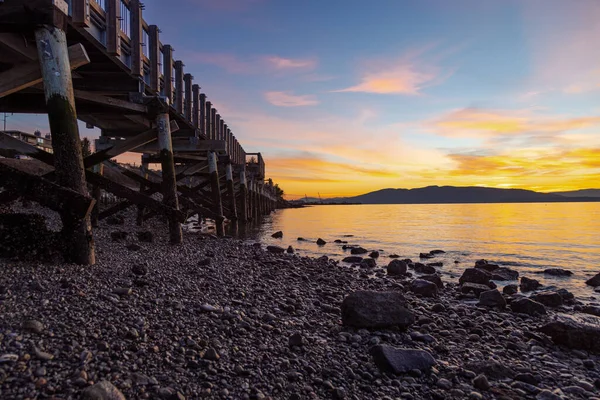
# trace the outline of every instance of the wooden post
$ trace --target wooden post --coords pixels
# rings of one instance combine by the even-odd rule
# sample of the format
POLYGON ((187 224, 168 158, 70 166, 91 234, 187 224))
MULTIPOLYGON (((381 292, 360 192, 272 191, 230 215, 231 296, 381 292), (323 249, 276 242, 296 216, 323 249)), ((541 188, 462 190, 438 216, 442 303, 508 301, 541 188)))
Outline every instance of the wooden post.
POLYGON ((173 104, 174 100, 173 91, 173 50, 172 46, 168 45, 163 45, 163 64, 164 86, 163 93, 169 100, 169 104, 173 104))
POLYGON ((158 92, 160 91, 160 78, 159 63, 160 57, 159 34, 159 28, 155 25, 151 25, 149 28, 149 47, 150 75, 150 83, 149 85, 153 91, 158 92))
POLYGON ((226 154, 230 156, 230 148, 229 143, 230 143, 229 139, 230 135, 228 133, 228 128, 227 124, 224 124, 223 127, 224 137, 226 150, 226 154))
MULTIPOLYGON (((200 106, 199 93, 200 87, 197 83, 192 86, 192 121, 194 128, 199 129, 200 125, 200 106)), ((198 134, 195 135, 198 136, 198 134)))
POLYGON ((189 73, 184 75, 183 79, 184 81, 185 92, 184 109, 184 115, 187 120, 192 121, 192 84, 193 76, 189 73))
POLYGON ((222 134, 221 134, 223 126, 223 122, 221 119, 220 113, 219 115, 217 112, 216 117, 216 122, 215 120, 216 129, 216 134, 215 139, 218 140, 222 140, 222 134))
MULTIPOLYGON (((89 0, 74 0, 72 3, 72 16, 73 24, 79 27, 89 27, 90 23, 90 11, 89 0)), ((140 1, 138 0, 131 0, 134 1, 140 1)))
MULTIPOLYGON (((175 173, 174 159, 172 149, 172 145, 168 109, 166 105, 158 114, 156 118, 156 122, 158 133, 158 142, 160 154, 162 173, 163 197, 163 203, 178 210, 179 209, 175 173)), ((169 216, 170 243, 174 244, 178 244, 182 243, 182 230, 180 222, 173 216, 169 216)))
MULTIPOLYGON (((92 212, 91 217, 91 223, 94 228, 98 226, 98 222, 99 210, 101 198, 101 188, 97 185, 93 185, 93 190, 92 197, 95 199, 96 203, 92 212)), ((103 176, 103 164, 101 163, 93 166, 92 168, 93 172, 103 176)))
POLYGON ((214 211, 218 216, 216 219, 216 225, 217 235, 222 236, 224 235, 224 224, 223 211, 220 188, 218 171, 217 168, 217 157, 215 152, 209 150, 208 155, 208 162, 211 185, 211 190, 215 207, 214 211))
MULTIPOLYGON (((65 31, 51 26, 42 26, 35 31, 35 35, 38 53, 43 79, 46 104, 55 157, 54 162, 57 183, 62 186, 75 191, 85 196, 89 196, 86 184, 81 145, 78 128, 70 65, 65 31)), ((89 216, 81 220, 66 210, 61 215, 65 245, 65 257, 68 261, 86 265, 95 265, 95 252, 90 220, 89 216)))
MULTIPOLYGON (((139 77, 143 76, 142 45, 143 30, 142 17, 142 7, 139 0, 130 0, 131 24, 131 45, 132 49, 131 60, 131 67, 132 75, 139 77)), ((85 0, 87 4, 90 0, 85 0)))
POLYGON ((240 220, 242 223, 246 223, 248 219, 248 194, 246 178, 245 170, 243 168, 240 172, 240 188, 239 192, 240 200, 240 213, 241 211, 240 220))
MULTIPOLYGON (((148 179, 148 172, 149 164, 146 157, 143 157, 146 155, 142 155, 141 172, 143 177, 147 179, 148 179)), ((136 221, 138 226, 142 226, 144 221, 144 208, 143 204, 138 204, 137 220, 136 221)), ((146 186, 142 183, 140 181, 140 193, 141 193, 145 190, 146 186)))
POLYGON ((200 94, 199 107, 200 114, 199 117, 199 125, 200 135, 206 137, 206 119, 205 121, 206 115, 206 95, 203 93, 200 94))
POLYGON ((183 114, 184 102, 184 96, 183 67, 184 65, 182 61, 175 61, 175 93, 176 91, 175 98, 175 108, 179 114, 183 114))
POLYGON ((216 140, 216 133, 217 129, 216 120, 217 113, 215 108, 211 108, 210 121, 210 135, 209 139, 214 140, 216 140))
POLYGON ((211 120, 212 108, 212 104, 210 101, 206 101, 205 106, 205 125, 206 123, 205 130, 205 135, 206 139, 210 139, 211 137, 212 124, 211 120))
POLYGON ((121 56, 120 35, 120 0, 107 0, 106 3, 107 10, 106 11, 106 42, 107 52, 112 55, 117 56, 121 56))
POLYGON ((237 215, 236 202, 233 177, 231 161, 226 164, 226 178, 227 190, 229 199, 231 215, 231 219, 235 221, 238 217, 237 215))

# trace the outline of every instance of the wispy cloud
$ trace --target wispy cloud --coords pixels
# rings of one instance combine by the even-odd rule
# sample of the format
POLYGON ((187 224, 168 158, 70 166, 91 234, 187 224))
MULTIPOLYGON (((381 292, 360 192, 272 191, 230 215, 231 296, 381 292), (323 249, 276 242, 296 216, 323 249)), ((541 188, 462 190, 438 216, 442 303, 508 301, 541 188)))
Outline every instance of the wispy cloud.
POLYGON ((314 58, 286 58, 274 55, 261 55, 246 57, 242 57, 229 53, 207 53, 198 52, 185 54, 185 59, 200 63, 214 65, 223 69, 232 74, 259 74, 275 72, 304 72, 313 70, 317 65, 318 61, 314 58))
POLYGON ((423 56, 426 51, 415 51, 405 55, 398 59, 392 60, 378 60, 370 62, 363 73, 358 84, 335 92, 361 92, 381 94, 391 94, 414 95, 420 94, 425 87, 435 84, 442 78, 442 74, 441 69, 432 62, 426 61, 423 56))
POLYGON ((200 0, 188 0, 188 2, 201 6, 202 9, 208 9, 221 11, 236 12, 240 12, 248 10, 258 5, 266 2, 266 0, 200 0))
POLYGON ((281 107, 296 107, 316 105, 320 103, 315 96, 311 95, 295 95, 291 92, 271 91, 265 93, 265 97, 267 101, 273 105, 281 107))

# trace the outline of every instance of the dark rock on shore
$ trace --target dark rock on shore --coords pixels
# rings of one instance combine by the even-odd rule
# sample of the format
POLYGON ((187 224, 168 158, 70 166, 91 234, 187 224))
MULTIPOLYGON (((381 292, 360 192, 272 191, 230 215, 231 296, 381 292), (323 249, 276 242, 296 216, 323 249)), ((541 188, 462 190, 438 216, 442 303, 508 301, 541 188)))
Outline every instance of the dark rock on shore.
POLYGON ((509 268, 503 267, 499 267, 492 272, 492 276, 491 279, 493 280, 502 281, 506 281, 517 280, 519 276, 519 275, 518 271, 513 270, 509 268))
POLYGON ((126 239, 128 235, 128 233, 123 231, 113 231, 115 232, 111 232, 111 240, 115 242, 118 242, 126 239))
POLYGON ((401 349, 386 345, 378 345, 371 348, 370 352, 374 362, 381 371, 388 373, 401 374, 416 370, 423 371, 428 371, 437 363, 432 355, 427 351, 412 349, 401 349))
POLYGON ((489 290, 481 293, 479 297, 479 305, 489 307, 493 307, 503 309, 506 305, 506 301, 502 295, 497 289, 492 289, 494 290, 489 290))
POLYGON ((510 303, 510 307, 513 312, 530 315, 531 316, 542 315, 546 315, 546 310, 544 305, 528 298, 520 298, 522 299, 515 300, 510 303))
POLYGON ((369 255, 369 257, 376 259, 377 258, 381 255, 380 254, 378 251, 372 251, 369 255))
POLYGON ((431 266, 420 263, 415 263, 413 267, 415 271, 416 272, 422 274, 435 274, 436 272, 435 268, 431 266))
POLYGON ((547 292, 542 292, 534 294, 530 298, 535 301, 540 303, 548 307, 558 307, 563 305, 564 301, 562 296, 556 292, 551 291, 547 292))
POLYGON ((414 323, 415 317, 413 313, 406 306, 406 300, 402 294, 397 292, 389 292, 358 291, 350 294, 343 300, 341 308, 342 322, 344 325, 359 328, 374 328, 372 329, 394 327, 406 328, 414 323))
POLYGON ((372 258, 364 258, 360 263, 360 267, 365 268, 375 268, 376 266, 376 261, 372 258))
POLYGON ((428 275, 423 275, 419 278, 433 283, 440 289, 443 289, 444 285, 440 275, 438 274, 432 274, 428 275))
POLYGON ((538 289, 542 287, 542 286, 539 281, 525 277, 521 277, 520 286, 520 290, 523 292, 533 291, 538 289))
POLYGON ((285 249, 279 246, 270 245, 268 246, 267 247, 267 251, 272 252, 270 253, 280 254, 285 252, 285 249))
POLYGON ((434 267, 443 267, 443 262, 433 262, 431 263, 427 263, 426 265, 434 267))
POLYGON ((274 233, 270 236, 273 238, 281 238, 283 237, 283 233, 282 231, 278 231, 274 233))
POLYGON ((433 250, 432 251, 431 249, 430 254, 434 255, 443 254, 447 253, 443 250, 437 249, 433 250))
POLYGON ((600 286, 600 272, 593 277, 587 280, 586 283, 587 285, 591 286, 596 287, 600 286))
POLYGON ((491 288, 487 285, 480 284, 468 282, 466 282, 460 286, 460 289, 461 293, 468 293, 472 292, 475 296, 479 298, 479 297, 483 292, 491 290, 489 289, 491 288))
POLYGON ((508 295, 510 295, 509 296, 517 293, 518 291, 518 286, 513 284, 514 285, 506 285, 503 289, 503 294, 508 295))
POLYGON ((546 269, 543 271, 539 272, 547 275, 556 276, 570 276, 574 274, 571 271, 560 268, 549 268, 551 269, 546 269))
POLYGON ((459 284, 469 283, 473 283, 490 286, 491 274, 485 270, 478 268, 467 268, 459 279, 459 284))
POLYGON ((413 293, 426 297, 436 297, 438 294, 438 288, 436 284, 432 282, 426 280, 420 279, 415 279, 411 284, 410 288, 413 293))
POLYGON ((140 242, 153 243, 154 239, 154 235, 152 232, 148 231, 140 231, 138 232, 137 233, 137 237, 140 242))
POLYGON ((584 313, 600 317, 600 307, 598 306, 585 306, 580 310, 584 313))
POLYGON ((323 238, 318 238, 318 240, 316 242, 317 245, 322 246, 326 244, 327 242, 322 239, 323 238))
POLYGON ((427 259, 435 257, 434 256, 434 255, 430 253, 420 253, 419 256, 419 258, 423 259, 427 259))
POLYGON ((81 400, 126 400, 125 396, 117 389, 114 385, 107 381, 102 381, 85 389, 81 395, 81 400))
POLYGON ((289 254, 294 254, 295 252, 294 248, 290 245, 289 245, 286 251, 289 254))
POLYGON ((363 259, 362 257, 358 256, 347 256, 349 257, 345 257, 342 261, 348 263, 360 263, 363 259))
POLYGON ((299 237, 298 236, 297 241, 306 241, 306 239, 302 237, 299 237))
POLYGON ((407 271, 407 263, 401 260, 395 259, 388 264, 387 269, 387 274, 390 275, 405 275, 407 271))
POLYGON ((589 351, 593 353, 600 354, 600 318, 593 316, 570 316, 563 314, 558 316, 557 320, 548 323, 539 328, 540 331, 551 337, 554 343, 575 349, 589 351))
POLYGON ((355 248, 351 248, 351 254, 365 254, 369 252, 365 249, 361 247, 353 247, 355 248))

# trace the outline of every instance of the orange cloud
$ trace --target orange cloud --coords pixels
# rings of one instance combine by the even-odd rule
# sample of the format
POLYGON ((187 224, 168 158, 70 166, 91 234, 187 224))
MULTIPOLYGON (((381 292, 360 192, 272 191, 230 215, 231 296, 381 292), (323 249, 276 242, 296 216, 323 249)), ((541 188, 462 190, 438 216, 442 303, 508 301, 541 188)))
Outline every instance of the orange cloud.
POLYGON ((374 61, 366 70, 363 74, 358 84, 335 92, 361 92, 381 94, 391 94, 418 95, 425 87, 436 83, 440 76, 440 69, 431 63, 421 60, 420 55, 425 51, 416 51, 408 54, 399 59, 392 61, 374 61))
POLYGON ((320 104, 319 103, 315 96, 307 95, 295 95, 290 92, 283 92, 273 91, 271 92, 266 92, 265 97, 268 102, 276 106, 285 107, 289 107, 308 106, 320 104))
POLYGON ((446 136, 455 137, 489 137, 501 135, 513 135, 527 133, 556 133, 581 129, 593 126, 600 125, 600 117, 593 116, 589 117, 565 118, 551 117, 534 115, 527 111, 488 110, 473 108, 468 108, 454 111, 432 123, 434 129, 446 136))
POLYGON ((236 55, 227 53, 205 53, 198 52, 194 53, 187 53, 182 56, 184 59, 200 63, 213 65, 225 69, 227 72, 235 74, 262 74, 266 72, 305 71, 313 70, 317 65, 317 59, 285 58, 274 55, 264 55, 242 58, 236 55))

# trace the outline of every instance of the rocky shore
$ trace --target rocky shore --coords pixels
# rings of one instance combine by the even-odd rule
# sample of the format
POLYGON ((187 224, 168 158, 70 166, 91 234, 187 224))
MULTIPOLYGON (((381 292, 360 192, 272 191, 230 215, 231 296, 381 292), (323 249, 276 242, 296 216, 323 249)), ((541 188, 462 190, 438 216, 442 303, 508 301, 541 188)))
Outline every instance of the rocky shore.
POLYGON ((498 277, 514 278, 512 270, 481 261, 466 270, 458 283, 443 282, 435 262, 435 252, 416 254, 414 261, 371 256, 357 262, 355 269, 329 259, 300 257, 279 248, 245 244, 237 239, 187 234, 183 246, 168 246, 165 226, 155 221, 140 234, 131 214, 95 230, 99 264, 93 267, 0 260, 0 399, 195 399, 199 398, 246 399, 600 399, 600 328, 597 307, 580 302, 566 291, 536 286, 535 276, 521 277, 519 288, 508 284, 501 292, 494 287, 498 277))

